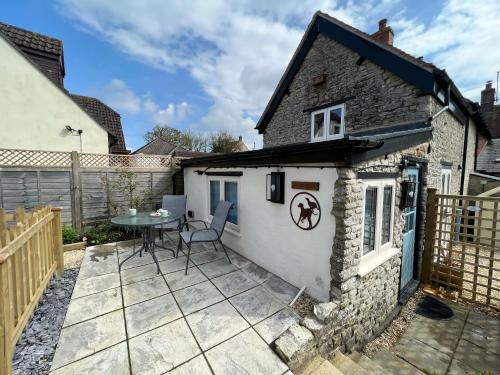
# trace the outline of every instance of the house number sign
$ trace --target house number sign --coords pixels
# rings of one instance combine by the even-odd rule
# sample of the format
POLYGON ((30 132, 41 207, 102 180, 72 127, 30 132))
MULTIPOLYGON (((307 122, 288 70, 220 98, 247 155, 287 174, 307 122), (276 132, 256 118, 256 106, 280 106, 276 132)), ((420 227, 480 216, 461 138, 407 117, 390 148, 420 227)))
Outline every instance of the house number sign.
POLYGON ((294 196, 290 204, 290 213, 292 220, 300 229, 307 230, 311 230, 315 228, 318 224, 320 220, 321 216, 321 209, 318 201, 312 194, 305 192, 300 192, 294 196))

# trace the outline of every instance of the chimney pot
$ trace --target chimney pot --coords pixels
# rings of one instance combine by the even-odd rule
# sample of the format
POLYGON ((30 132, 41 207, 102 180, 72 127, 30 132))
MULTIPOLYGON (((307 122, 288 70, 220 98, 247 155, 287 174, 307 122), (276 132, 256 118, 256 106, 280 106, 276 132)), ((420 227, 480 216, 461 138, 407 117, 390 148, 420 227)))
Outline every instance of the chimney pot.
POLYGON ((385 18, 383 19, 381 19, 378 24, 379 24, 379 31, 383 31, 387 26, 387 19, 385 18))
POLYGON ((378 31, 372 34, 371 33, 371 38, 377 41, 377 42, 393 46, 394 33, 391 27, 387 25, 387 21, 388 22, 386 18, 379 20, 379 27, 378 31))
POLYGON ((239 142, 242 142, 242 137, 240 134, 239 138, 239 142))
POLYGON ((491 89, 492 87, 492 81, 490 80, 486 82, 486 89, 491 89))

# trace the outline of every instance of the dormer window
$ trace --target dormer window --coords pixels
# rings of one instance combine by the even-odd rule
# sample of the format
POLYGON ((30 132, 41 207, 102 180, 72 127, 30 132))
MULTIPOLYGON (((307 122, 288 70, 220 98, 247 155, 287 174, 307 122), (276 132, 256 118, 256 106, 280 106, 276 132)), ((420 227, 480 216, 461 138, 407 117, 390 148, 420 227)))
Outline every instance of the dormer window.
POLYGON ((342 138, 344 135, 344 115, 345 109, 344 104, 334 106, 318 110, 311 113, 311 141, 314 142, 342 138))

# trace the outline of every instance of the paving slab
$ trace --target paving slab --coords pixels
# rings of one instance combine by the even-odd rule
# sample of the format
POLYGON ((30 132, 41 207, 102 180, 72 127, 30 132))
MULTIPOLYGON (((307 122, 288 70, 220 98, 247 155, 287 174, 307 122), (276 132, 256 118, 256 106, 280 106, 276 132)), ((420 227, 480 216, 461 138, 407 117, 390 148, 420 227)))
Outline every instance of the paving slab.
POLYGON ((72 363, 50 373, 52 375, 91 375, 102 374, 125 375, 129 375, 130 373, 127 347, 126 343, 124 342, 103 350, 95 354, 72 363))
POLYGON ((222 301, 224 297, 212 284, 210 280, 187 288, 182 289, 174 292, 174 295, 182 310, 185 315, 189 314, 213 304, 222 301))
POLYGON ((200 269, 207 277, 212 278, 232 272, 238 269, 234 264, 230 263, 226 257, 222 259, 218 260, 198 266, 200 269))
POLYGON ((76 283, 73 291, 72 298, 77 298, 111 289, 115 288, 120 286, 120 277, 118 273, 110 273, 108 274, 92 277, 85 279, 79 279, 76 283))
POLYGON ((386 369, 388 374, 407 375, 425 375, 423 372, 397 356, 393 353, 386 350, 382 350, 375 353, 372 360, 382 367, 386 369))
POLYGON ((160 276, 157 272, 157 267, 155 263, 142 266, 126 269, 121 270, 121 279, 122 285, 126 285, 134 283, 155 277, 160 276))
POLYGON ((186 317, 186 319, 195 337, 203 350, 205 351, 244 330, 249 327, 248 323, 245 321, 229 302, 223 301, 199 311, 186 317))
POLYGON ((201 352, 184 319, 180 319, 173 322, 133 338, 129 340, 130 355, 133 374, 141 374, 150 375, 162 374, 185 362, 201 353, 201 352))
POLYGON ((255 375, 281 375, 287 370, 287 366, 283 363, 264 341, 260 338, 254 330, 250 328, 234 337, 206 352, 206 356, 213 370, 216 375, 232 375, 236 374, 255 375))
POLYGON ((474 344, 498 355, 500 355, 500 336, 499 332, 500 328, 500 322, 498 322, 496 327, 491 329, 487 328, 483 328, 469 323, 466 324, 463 331, 462 338, 474 344))
POLYGON ((168 287, 165 281, 161 275, 131 284, 124 285, 122 286, 125 306, 129 306, 133 304, 148 300, 155 297, 166 294, 170 292, 168 287))
MULTIPOLYGON (((185 270, 187 258, 179 255, 179 257, 174 259, 169 260, 160 262, 160 264, 161 270, 163 274, 167 274, 173 272, 183 270, 185 270)), ((190 260, 189 268, 194 267, 194 262, 193 264, 190 260)), ((189 269, 188 272, 189 274, 189 269)))
POLYGON ((56 369, 80 359, 125 340, 125 328, 123 316, 123 312, 119 310, 96 318, 67 327, 62 329, 59 339, 56 352, 53 360, 52 369, 56 369))
POLYGON ((291 303, 292 301, 299 292, 299 288, 296 287, 287 282, 275 275, 272 275, 263 285, 267 290, 277 298, 283 302, 287 304, 291 303))
POLYGON ((167 294, 126 308, 125 311, 128 336, 131 337, 166 324, 183 316, 171 294, 167 294))
POLYGON ((203 355, 198 355, 200 356, 194 358, 186 363, 176 368, 167 374, 174 375, 212 375, 208 365, 203 355))
POLYGON ((285 306, 282 302, 278 300, 265 289, 261 286, 258 286, 234 297, 230 298, 231 302, 250 324, 256 324, 280 310, 285 306))
POLYGON ((242 271, 238 270, 225 275, 220 276, 212 279, 212 281, 223 294, 228 298, 257 286, 258 284, 242 271))
POLYGON ((462 338, 459 342, 454 358, 467 366, 472 368, 479 372, 490 372, 494 375, 500 368, 500 355, 496 354, 462 338))
POLYGON ((242 271, 246 273, 248 276, 259 284, 263 283, 268 280, 272 277, 272 273, 269 272, 254 263, 250 263, 244 267, 243 266, 242 271))
POLYGON ((116 253, 106 258, 106 260, 98 260, 94 261, 89 258, 83 260, 80 270, 78 278, 79 280, 102 275, 112 273, 118 273, 118 259, 116 253))
POLYGON ((238 268, 242 268, 246 267, 251 264, 253 264, 250 260, 240 255, 229 249, 227 249, 229 256, 233 264, 235 264, 238 268))
POLYGON ((115 288, 109 290, 86 296, 80 298, 72 299, 67 310, 63 326, 64 327, 108 313, 122 308, 122 301, 120 288, 115 288))
POLYGON ((170 273, 164 275, 167 282, 171 290, 175 291, 180 289, 194 285, 208 280, 201 272, 198 268, 191 268, 186 276, 184 270, 174 272, 170 273))
POLYGON ((280 311, 276 313, 268 318, 257 324, 254 328, 267 343, 270 344, 274 341, 284 332, 291 326, 296 323, 299 323, 300 319, 298 315, 290 308, 285 308, 280 311))
POLYGON ((430 373, 445 373, 451 360, 451 357, 424 343, 411 337, 403 336, 399 341, 395 347, 394 350, 397 355, 421 370, 430 373))
POLYGON ((225 255, 223 251, 208 250, 206 251, 205 251, 190 255, 190 259, 197 265, 199 265, 221 259, 225 257, 225 255))

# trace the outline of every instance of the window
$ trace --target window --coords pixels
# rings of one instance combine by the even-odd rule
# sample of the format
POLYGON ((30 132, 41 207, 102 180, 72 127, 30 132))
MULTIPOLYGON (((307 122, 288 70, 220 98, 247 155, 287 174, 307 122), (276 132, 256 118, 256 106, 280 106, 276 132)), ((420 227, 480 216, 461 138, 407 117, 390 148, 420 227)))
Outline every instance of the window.
POLYGON ((311 112, 311 141, 322 141, 332 139, 342 138, 344 134, 344 116, 345 108, 343 104, 311 112))
POLYGON ((394 207, 394 188, 395 184, 393 180, 376 180, 363 182, 364 188, 364 204, 363 227, 363 255, 374 254, 384 248, 391 247, 392 242, 394 207))
POLYGON ((440 194, 449 195, 451 190, 451 168, 446 168, 448 169, 441 169, 441 182, 439 192, 440 194))
POLYGON ((219 202, 225 200, 233 204, 229 212, 228 218, 228 222, 238 226, 238 182, 230 179, 223 179, 211 180, 209 182, 209 211, 211 216, 213 216, 219 202))

